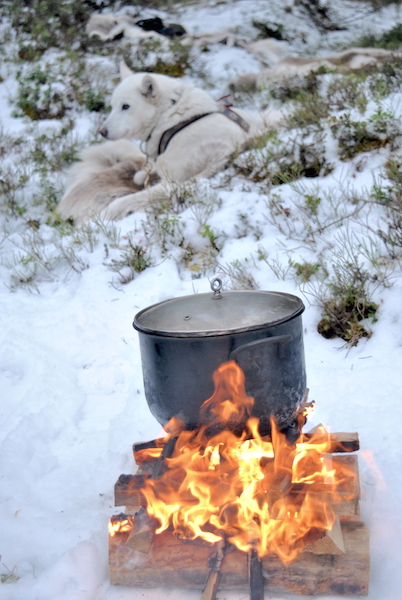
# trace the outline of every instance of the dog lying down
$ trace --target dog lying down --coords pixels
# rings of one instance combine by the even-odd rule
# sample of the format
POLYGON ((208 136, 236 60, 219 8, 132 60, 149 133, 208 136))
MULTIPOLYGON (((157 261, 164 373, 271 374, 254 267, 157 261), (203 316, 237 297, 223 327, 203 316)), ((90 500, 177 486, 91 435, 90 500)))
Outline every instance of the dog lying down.
MULTIPOLYGON (((353 71, 366 66, 371 66, 402 58, 401 52, 390 51, 380 48, 351 48, 334 54, 321 57, 281 56, 277 53, 278 61, 269 68, 264 69, 259 73, 251 73, 242 75, 230 81, 229 86, 232 90, 238 90, 249 91, 268 86, 274 82, 280 82, 296 76, 302 77, 321 67, 325 67, 330 70, 353 71)), ((254 44, 254 51, 262 56, 269 58, 273 55, 271 45, 267 43, 271 40, 262 40, 254 44)), ((277 51, 277 46, 272 49, 277 51)), ((284 52, 286 47, 282 47, 284 52)))
POLYGON ((133 179, 138 172, 142 173, 146 163, 146 158, 137 145, 125 139, 121 139, 91 146, 80 153, 78 162, 69 169, 67 176, 66 191, 58 206, 58 214, 65 220, 72 218, 78 227, 91 218, 101 213, 114 199, 143 190, 142 180, 138 185, 133 179))
MULTIPOLYGON (((283 117, 279 110, 252 114, 239 109, 234 112, 216 101, 205 91, 181 80, 158 74, 134 73, 123 62, 119 68, 122 80, 113 92, 111 102, 112 110, 99 132, 108 140, 134 139, 143 142, 146 155, 153 173, 161 182, 141 190, 133 189, 130 193, 126 188, 128 181, 124 183, 122 190, 111 199, 110 192, 103 196, 91 191, 90 176, 91 160, 87 171, 85 166, 91 155, 84 153, 81 168, 88 183, 88 194, 91 198, 89 207, 82 200, 74 202, 74 195, 81 180, 72 184, 58 207, 62 217, 71 216, 81 223, 89 218, 94 208, 103 210, 102 217, 108 219, 119 219, 135 211, 144 209, 152 199, 169 199, 171 187, 193 179, 210 176, 222 169, 233 152, 242 150, 250 139, 263 133, 269 127, 276 127, 283 117)), ((96 175, 93 186, 100 189, 108 177, 108 171, 96 175)), ((110 174, 115 181, 116 169, 123 168, 119 163, 110 174)), ((105 146, 105 156, 113 146, 105 146)), ((137 176, 138 185, 145 179, 137 176)), ((137 159, 141 162, 143 156, 139 154, 137 159)))

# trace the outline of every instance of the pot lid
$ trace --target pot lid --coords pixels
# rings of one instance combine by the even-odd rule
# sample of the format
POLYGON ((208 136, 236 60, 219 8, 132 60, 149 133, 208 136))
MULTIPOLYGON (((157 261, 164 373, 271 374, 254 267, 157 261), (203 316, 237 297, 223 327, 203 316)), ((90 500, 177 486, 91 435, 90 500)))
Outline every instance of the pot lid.
POLYGON ((170 299, 146 308, 136 314, 133 324, 134 328, 141 332, 170 337, 202 337, 233 334, 281 324, 301 314, 304 310, 304 305, 300 298, 286 293, 256 290, 248 290, 221 292, 222 281, 216 277, 210 284, 214 294, 197 294, 170 299))

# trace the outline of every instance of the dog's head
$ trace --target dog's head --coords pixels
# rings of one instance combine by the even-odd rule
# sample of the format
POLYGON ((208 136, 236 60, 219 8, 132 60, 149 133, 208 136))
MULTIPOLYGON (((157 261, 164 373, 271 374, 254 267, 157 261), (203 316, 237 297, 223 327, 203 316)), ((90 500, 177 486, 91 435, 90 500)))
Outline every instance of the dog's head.
POLYGON ((157 125, 164 111, 174 103, 177 95, 175 89, 178 85, 177 81, 172 78, 163 75, 146 73, 134 73, 122 62, 120 68, 121 81, 112 94, 111 103, 112 111, 99 131, 105 138, 112 140, 123 138, 132 138, 140 140, 146 140, 152 131, 157 125))

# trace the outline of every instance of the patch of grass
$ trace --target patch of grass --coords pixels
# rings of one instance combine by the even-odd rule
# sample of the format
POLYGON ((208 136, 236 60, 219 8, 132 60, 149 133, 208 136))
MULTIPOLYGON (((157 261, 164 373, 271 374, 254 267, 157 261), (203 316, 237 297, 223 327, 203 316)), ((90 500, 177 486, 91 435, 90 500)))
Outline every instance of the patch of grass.
POLYGON ((312 215, 317 215, 318 213, 318 208, 321 203, 321 198, 313 194, 305 194, 305 205, 312 215))
POLYGON ((52 172, 62 171, 66 167, 74 162, 80 149, 80 145, 77 135, 72 133, 74 122, 66 122, 63 126, 50 134, 46 133, 41 133, 35 136, 33 144, 28 153, 28 159, 34 164, 34 171, 46 175, 52 172))
POLYGON ((350 235, 347 231, 336 237, 336 243, 331 253, 332 261, 332 274, 326 278, 319 292, 315 294, 322 312, 322 316, 317 326, 318 332, 324 337, 328 339, 339 337, 347 342, 349 346, 355 346, 362 337, 371 337, 372 333, 362 321, 366 319, 377 320, 377 311, 379 307, 372 297, 371 287, 379 285, 379 273, 378 269, 371 270, 362 263, 365 249, 356 236, 350 235))
POLYGON ((92 112, 105 112, 106 103, 105 98, 112 90, 114 84, 112 80, 99 63, 89 60, 60 57, 49 65, 46 61, 37 62, 34 67, 22 68, 17 76, 19 84, 18 93, 16 104, 19 110, 14 111, 14 116, 28 116, 31 120, 50 119, 60 119, 73 110, 84 108, 92 112))
MULTIPOLYGON (((40 68, 34 68, 32 71, 19 79, 19 85, 17 105, 22 112, 33 120, 46 119, 59 119, 64 116, 68 107, 68 98, 65 97, 65 88, 62 77, 40 68)), ((14 116, 21 116, 18 112, 14 112, 14 116)))
POLYGON ((300 96, 295 104, 295 106, 288 116, 286 116, 286 124, 289 130, 296 128, 301 129, 305 128, 310 130, 313 129, 318 130, 322 129, 322 121, 327 119, 330 114, 330 108, 328 102, 319 96, 307 94, 304 96, 300 96))
POLYGON ((388 50, 396 50, 402 46, 402 23, 398 23, 393 27, 380 35, 376 35, 372 33, 368 33, 361 36, 357 41, 356 46, 359 47, 373 47, 382 48, 388 50))
POLYGON ((182 44, 179 40, 166 38, 162 39, 152 38, 142 40, 141 44, 134 46, 126 46, 123 52, 123 57, 127 65, 135 72, 140 71, 150 72, 162 74, 173 77, 182 77, 191 67, 191 48, 182 44))
POLYGON ((320 68, 307 74, 306 76, 295 76, 276 83, 270 86, 269 93, 272 98, 284 102, 291 100, 297 100, 305 98, 307 96, 317 96, 320 85, 319 76, 328 71, 324 68, 320 68))
POLYGON ((385 185, 379 185, 375 184, 371 192, 371 198, 373 202, 383 207, 383 216, 379 226, 376 231, 377 234, 384 243, 391 259, 400 259, 402 247, 402 169, 401 160, 397 157, 393 157, 386 163, 385 172, 389 183, 385 185))
MULTIPOLYGON (((18 33, 18 37, 20 41, 19 58, 25 61, 36 61, 50 48, 59 48, 74 47, 80 51, 86 51, 92 47, 96 47, 99 43, 88 37, 85 31, 85 26, 92 13, 99 8, 99 4, 94 0, 33 0, 25 2, 25 6, 21 7, 21 2, 17 0, 3 0, 2 12, 11 18, 11 25, 18 33)), ((105 6, 112 3, 104 0, 101 5, 105 6)))
POLYGON ((296 275, 299 280, 304 283, 310 281, 311 279, 317 272, 320 268, 320 264, 316 263, 302 262, 303 263, 293 262, 292 265, 294 269, 296 275))
POLYGON ((232 166, 236 173, 254 182, 262 185, 266 191, 270 191, 272 185, 279 185, 292 182, 304 177, 312 178, 329 174, 333 168, 326 162, 324 145, 320 135, 311 135, 296 131, 293 137, 281 142, 276 139, 270 141, 265 147, 247 152, 232 160, 232 166))
POLYGON ((328 86, 326 93, 327 102, 331 109, 338 110, 343 110, 346 108, 357 108, 361 114, 364 114, 368 103, 367 91, 365 83, 366 76, 360 74, 362 73, 347 73, 334 75, 328 86))
POLYGON ((322 317, 317 326, 317 330, 324 338, 331 339, 338 337, 345 340, 349 345, 354 346, 364 337, 369 338, 373 334, 360 321, 367 318, 371 318, 375 322, 378 306, 374 302, 370 302, 367 298, 360 298, 354 292, 349 295, 344 295, 323 302, 322 307, 323 312, 322 317))
POLYGON ((269 21, 264 21, 264 22, 253 19, 252 24, 259 32, 257 39, 261 39, 272 38, 279 40, 286 40, 286 37, 284 35, 284 28, 283 24, 269 21))
POLYGON ((402 60, 394 56, 392 60, 393 61, 385 62, 372 71, 367 79, 369 89, 376 101, 379 101, 385 98, 392 93, 400 92, 402 85, 402 60))
POLYGON ((258 289, 258 285, 249 269, 253 266, 246 257, 243 261, 237 259, 225 265, 218 264, 219 270, 218 276, 229 280, 229 289, 240 290, 254 290, 258 289))
POLYGON ((105 108, 105 97, 103 92, 95 90, 90 89, 85 92, 85 102, 84 104, 85 108, 91 112, 102 112, 105 108))
POLYGON ((150 243, 156 243, 160 248, 163 254, 165 254, 174 247, 183 247, 185 242, 185 238, 181 216, 171 211, 171 202, 160 201, 162 202, 154 202, 147 214, 147 220, 144 224, 145 234, 150 243))
POLYGON ((357 154, 361 152, 365 152, 381 148, 393 143, 396 137, 401 135, 401 129, 399 121, 394 118, 392 114, 379 109, 376 113, 366 121, 353 121, 349 113, 339 116, 331 126, 332 131, 339 144, 339 153, 341 160, 349 160, 357 154))
POLYGON ((357 0, 358 2, 362 2, 366 5, 367 1, 369 2, 375 11, 379 10, 386 6, 389 6, 390 4, 394 4, 398 5, 402 3, 402 0, 357 0))
POLYGON ((239 212, 238 214, 239 224, 234 224, 237 232, 237 238, 240 239, 252 234, 255 240, 258 241, 262 237, 263 233, 261 229, 257 220, 255 224, 251 222, 251 215, 245 212, 239 212))
POLYGON ((124 245, 120 247, 120 254, 119 258, 113 259, 108 263, 105 264, 109 269, 119 274, 119 284, 126 284, 133 280, 136 274, 140 273, 152 265, 153 261, 148 249, 142 246, 135 241, 132 234, 128 234, 124 245))
POLYGON ((32 170, 23 164, 9 165, 3 163, 0 167, 0 202, 3 208, 11 212, 11 214, 22 216, 26 211, 23 198, 22 191, 29 180, 32 170))
POLYGON ((190 54, 190 47, 182 45, 178 40, 172 40, 170 43, 170 50, 171 56, 168 60, 158 57, 151 71, 173 77, 183 77, 191 67, 190 54))
POLYGON ((1 573, 0 576, 0 583, 5 584, 13 583, 19 580, 20 578, 18 575, 17 568, 15 565, 12 570, 8 569, 4 564, 3 566, 7 569, 7 573, 1 573))

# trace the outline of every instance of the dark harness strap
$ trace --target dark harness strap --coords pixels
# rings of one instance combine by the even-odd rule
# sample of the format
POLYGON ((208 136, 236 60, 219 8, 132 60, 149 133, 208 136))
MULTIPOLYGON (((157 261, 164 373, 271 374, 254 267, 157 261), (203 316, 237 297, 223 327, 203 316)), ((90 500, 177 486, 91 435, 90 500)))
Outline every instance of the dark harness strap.
POLYGON ((233 105, 226 101, 227 96, 218 101, 221 103, 216 111, 206 113, 197 115, 179 123, 164 132, 159 142, 158 151, 158 155, 162 154, 166 149, 170 141, 174 135, 192 123, 211 114, 221 113, 235 122, 247 132, 249 131, 250 127, 246 121, 236 113, 228 108, 233 105))
POLYGON ((200 114, 181 122, 165 131, 162 136, 159 143, 158 150, 158 155, 162 154, 166 149, 170 141, 174 135, 187 126, 192 123, 200 119, 213 113, 209 112, 209 113, 200 114))

